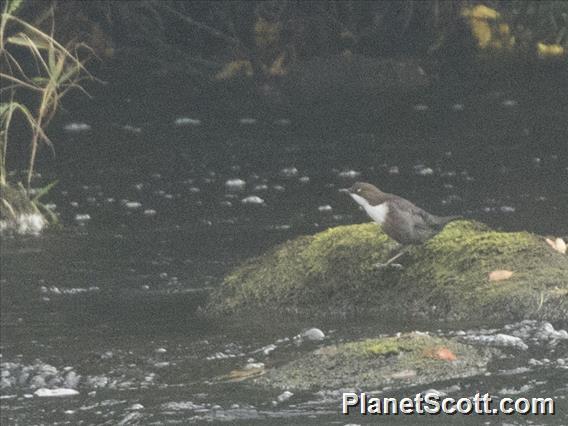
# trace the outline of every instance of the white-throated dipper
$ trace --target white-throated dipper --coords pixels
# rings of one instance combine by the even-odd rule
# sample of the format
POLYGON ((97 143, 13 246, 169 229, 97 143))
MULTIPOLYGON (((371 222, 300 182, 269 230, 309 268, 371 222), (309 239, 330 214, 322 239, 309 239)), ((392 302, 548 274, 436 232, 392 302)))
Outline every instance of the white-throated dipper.
POLYGON ((351 188, 339 190, 348 193, 383 230, 391 238, 404 246, 398 254, 390 259, 384 264, 378 264, 377 266, 387 266, 404 254, 407 246, 421 244, 434 236, 442 230, 446 224, 462 217, 458 216, 448 216, 444 217, 432 215, 409 201, 399 196, 383 192, 373 185, 365 182, 356 182, 351 188))

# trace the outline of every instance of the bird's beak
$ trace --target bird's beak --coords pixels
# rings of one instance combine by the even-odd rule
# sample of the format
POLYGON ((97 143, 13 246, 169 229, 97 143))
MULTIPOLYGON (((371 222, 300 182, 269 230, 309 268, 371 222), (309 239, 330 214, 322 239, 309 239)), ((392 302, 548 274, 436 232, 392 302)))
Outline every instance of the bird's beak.
POLYGON ((351 191, 347 188, 343 188, 338 190, 340 191, 338 192, 350 194, 351 191))

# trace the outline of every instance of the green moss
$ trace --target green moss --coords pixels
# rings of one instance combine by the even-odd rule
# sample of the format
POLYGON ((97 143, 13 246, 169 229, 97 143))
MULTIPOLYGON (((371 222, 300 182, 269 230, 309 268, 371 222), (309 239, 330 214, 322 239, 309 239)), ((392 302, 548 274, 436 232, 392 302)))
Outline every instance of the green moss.
POLYGON ((390 338, 378 339, 371 339, 360 342, 346 344, 346 349, 365 354, 372 355, 380 355, 395 354, 412 349, 403 343, 406 343, 395 337, 390 338))
POLYGON ((230 273, 211 299, 208 310, 212 313, 242 311, 247 309, 258 309, 314 312, 363 309, 384 316, 404 316, 475 320, 479 321, 529 318, 568 319, 568 258, 548 247, 541 237, 526 232, 508 233, 495 231, 480 223, 468 221, 457 221, 449 224, 440 234, 423 245, 412 247, 400 261, 405 265, 403 271, 392 269, 381 270, 374 267, 375 263, 386 261, 397 247, 374 223, 336 227, 313 236, 303 237, 282 244, 263 256, 250 260, 230 273), (488 274, 495 269, 506 269, 515 272, 511 278, 505 281, 489 282, 488 274))
POLYGON ((423 355, 443 344, 443 340, 425 334, 417 333, 411 333, 400 336, 380 338, 376 339, 368 339, 352 343, 348 343, 344 345, 344 350, 360 355, 381 356, 393 354, 398 354, 406 352, 419 352, 423 355))
POLYGON ((321 304, 323 298, 341 303, 347 293, 356 296, 359 287, 375 279, 377 274, 372 265, 385 258, 396 245, 387 238, 375 224, 331 228, 315 236, 301 237, 278 246, 265 255, 250 260, 230 273, 225 279, 220 291, 212 297, 214 301, 210 305, 213 311, 220 307, 223 311, 243 308, 250 306, 308 307, 321 304))

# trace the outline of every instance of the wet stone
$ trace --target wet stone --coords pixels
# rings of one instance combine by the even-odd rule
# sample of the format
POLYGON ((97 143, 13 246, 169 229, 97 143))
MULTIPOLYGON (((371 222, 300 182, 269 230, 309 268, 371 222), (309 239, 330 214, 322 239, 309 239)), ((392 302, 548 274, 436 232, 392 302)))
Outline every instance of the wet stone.
POLYGON ((324 339, 325 335, 320 329, 316 328, 310 328, 301 334, 301 337, 306 340, 311 341, 320 341, 324 339))

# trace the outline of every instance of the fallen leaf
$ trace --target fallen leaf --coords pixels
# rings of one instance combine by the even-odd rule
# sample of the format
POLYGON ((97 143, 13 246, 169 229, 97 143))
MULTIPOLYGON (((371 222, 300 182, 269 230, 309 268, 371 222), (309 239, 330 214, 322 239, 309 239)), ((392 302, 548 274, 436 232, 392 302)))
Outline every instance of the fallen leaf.
POLYGON ((546 242, 555 250, 563 254, 566 254, 567 250, 567 245, 565 241, 561 238, 557 238, 554 240, 547 238, 546 237, 546 242))
POLYGON ((489 281, 495 282, 507 280, 514 274, 514 272, 509 270, 495 270, 489 273, 489 281))
POLYGON ((426 357, 447 361, 453 361, 457 360, 457 356, 449 349, 446 347, 439 347, 431 349, 424 352, 426 357))
POLYGON ((237 382, 245 380, 254 377, 261 376, 267 371, 263 368, 249 368, 251 369, 232 370, 226 377, 227 381, 237 382))

